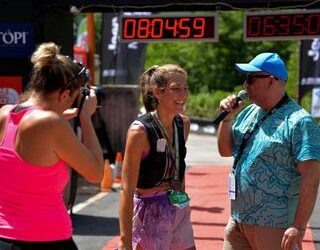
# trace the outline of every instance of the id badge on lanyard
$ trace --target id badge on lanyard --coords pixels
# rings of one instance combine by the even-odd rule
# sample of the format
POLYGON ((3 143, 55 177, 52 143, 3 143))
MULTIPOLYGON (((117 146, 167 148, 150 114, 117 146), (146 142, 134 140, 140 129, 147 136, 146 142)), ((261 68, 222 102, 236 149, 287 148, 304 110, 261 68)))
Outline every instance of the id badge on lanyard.
POLYGON ((228 196, 230 200, 235 200, 236 196, 236 182, 235 175, 232 173, 230 173, 228 179, 228 185, 229 187, 228 196))
POLYGON ((164 152, 167 145, 174 161, 174 166, 175 166, 174 170, 173 177, 169 184, 170 187, 167 194, 169 202, 173 205, 181 209, 189 205, 190 198, 182 189, 182 184, 179 178, 180 164, 179 146, 178 133, 178 128, 176 123, 174 121, 174 134, 175 146, 173 149, 171 144, 166 142, 170 142, 169 137, 164 129, 160 119, 157 113, 153 113, 155 120, 159 127, 165 139, 157 139, 157 152, 164 152))

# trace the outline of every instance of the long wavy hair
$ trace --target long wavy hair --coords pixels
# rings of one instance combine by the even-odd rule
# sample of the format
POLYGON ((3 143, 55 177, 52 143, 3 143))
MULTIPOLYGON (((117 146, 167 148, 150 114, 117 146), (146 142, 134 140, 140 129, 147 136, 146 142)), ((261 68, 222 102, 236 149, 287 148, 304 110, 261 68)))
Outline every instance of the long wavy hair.
POLYGON ((157 108, 158 104, 158 100, 153 94, 153 87, 165 88, 171 76, 176 74, 180 74, 187 78, 187 72, 179 66, 174 64, 166 64, 161 66, 155 65, 146 70, 140 77, 140 83, 142 91, 142 95, 143 103, 147 112, 153 111, 157 108))

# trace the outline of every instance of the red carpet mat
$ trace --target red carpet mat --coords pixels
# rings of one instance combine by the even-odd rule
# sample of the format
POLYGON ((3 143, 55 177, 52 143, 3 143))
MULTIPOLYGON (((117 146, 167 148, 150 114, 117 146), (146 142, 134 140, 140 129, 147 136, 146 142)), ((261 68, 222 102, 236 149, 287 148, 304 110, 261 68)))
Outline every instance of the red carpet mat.
POLYGON ((186 180, 186 187, 191 199, 191 210, 192 208, 191 220, 193 225, 195 241, 197 249, 222 249, 224 230, 228 218, 230 214, 230 206, 229 201, 227 198, 227 178, 229 171, 229 167, 214 167, 194 167, 189 170, 186 180))
MULTIPOLYGON (((197 250, 222 250, 224 230, 230 213, 230 204, 227 195, 227 177, 231 166, 198 166, 190 168, 186 176, 186 188, 191 200, 191 205, 192 213, 191 218, 193 226, 196 245, 197 250)), ((304 239, 303 246, 303 250, 315 250, 310 229, 308 228, 304 239)), ((117 245, 119 238, 115 237, 114 239, 107 243, 103 250, 112 250, 117 247, 117 245)))

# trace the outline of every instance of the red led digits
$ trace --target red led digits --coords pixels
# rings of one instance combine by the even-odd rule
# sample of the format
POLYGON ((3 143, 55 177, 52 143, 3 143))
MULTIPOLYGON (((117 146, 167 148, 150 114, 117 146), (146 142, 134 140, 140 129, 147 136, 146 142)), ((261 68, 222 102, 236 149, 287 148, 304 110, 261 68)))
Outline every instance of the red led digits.
POLYGON ((275 34, 276 32, 275 24, 275 20, 274 16, 266 16, 263 21, 263 33, 267 36, 271 36, 275 34))
POLYGON ((279 17, 279 30, 278 28, 279 35, 281 35, 285 36, 289 34, 290 32, 290 17, 286 15, 283 15, 279 17))
POLYGON ((261 19, 260 17, 252 16, 250 17, 248 17, 247 20, 248 25, 247 26, 247 33, 248 37, 255 37, 260 35, 261 23, 261 19))
POLYGON ((193 22, 193 27, 195 31, 194 36, 194 37, 198 38, 202 38, 204 36, 205 28, 205 19, 203 18, 195 18, 193 22))
POLYGON ((179 23, 176 18, 167 18, 169 19, 165 19, 165 27, 164 25, 165 31, 168 31, 173 34, 170 36, 173 38, 176 38, 178 33, 177 26, 178 24, 179 26, 179 23))
POLYGON ((278 40, 301 39, 312 38, 320 36, 320 13, 313 11, 302 11, 298 13, 291 12, 287 13, 280 13, 278 14, 274 12, 264 13, 259 13, 259 12, 247 14, 245 21, 245 30, 246 30, 244 39, 248 41, 253 40, 278 40))
POLYGON ((136 20, 134 19, 126 19, 124 23, 123 33, 123 37, 126 39, 134 39, 135 37, 136 24, 136 20))
POLYGON ((292 23, 294 31, 294 33, 292 34, 297 35, 303 35, 305 31, 305 24, 306 24, 305 20, 304 15, 296 15, 291 17, 293 18, 292 23))
POLYGON ((122 17, 120 36, 121 41, 140 41, 147 42, 158 41, 191 40, 204 39, 201 41, 217 41, 215 30, 216 28, 216 15, 196 15, 166 16, 152 15, 150 16, 137 17, 137 16, 122 17))
POLYGON ((162 38, 163 34, 163 19, 160 18, 156 18, 152 20, 152 24, 151 37, 154 39, 162 38))
POLYGON ((312 14, 308 16, 308 24, 307 29, 310 35, 319 35, 320 33, 320 14, 312 14))
POLYGON ((149 33, 150 33, 149 29, 150 25, 150 21, 147 19, 143 18, 138 21, 137 30, 137 37, 141 39, 144 39, 149 37, 149 33))
POLYGON ((189 38, 190 36, 190 28, 189 21, 190 23, 190 18, 182 18, 179 20, 180 38, 189 38))

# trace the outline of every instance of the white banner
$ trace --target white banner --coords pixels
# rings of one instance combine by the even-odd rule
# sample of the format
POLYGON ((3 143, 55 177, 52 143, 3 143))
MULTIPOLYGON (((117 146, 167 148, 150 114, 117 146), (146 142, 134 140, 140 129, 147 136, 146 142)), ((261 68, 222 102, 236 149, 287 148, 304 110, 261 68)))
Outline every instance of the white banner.
POLYGON ((314 117, 320 117, 320 88, 313 88, 312 94, 311 111, 311 115, 314 117))

